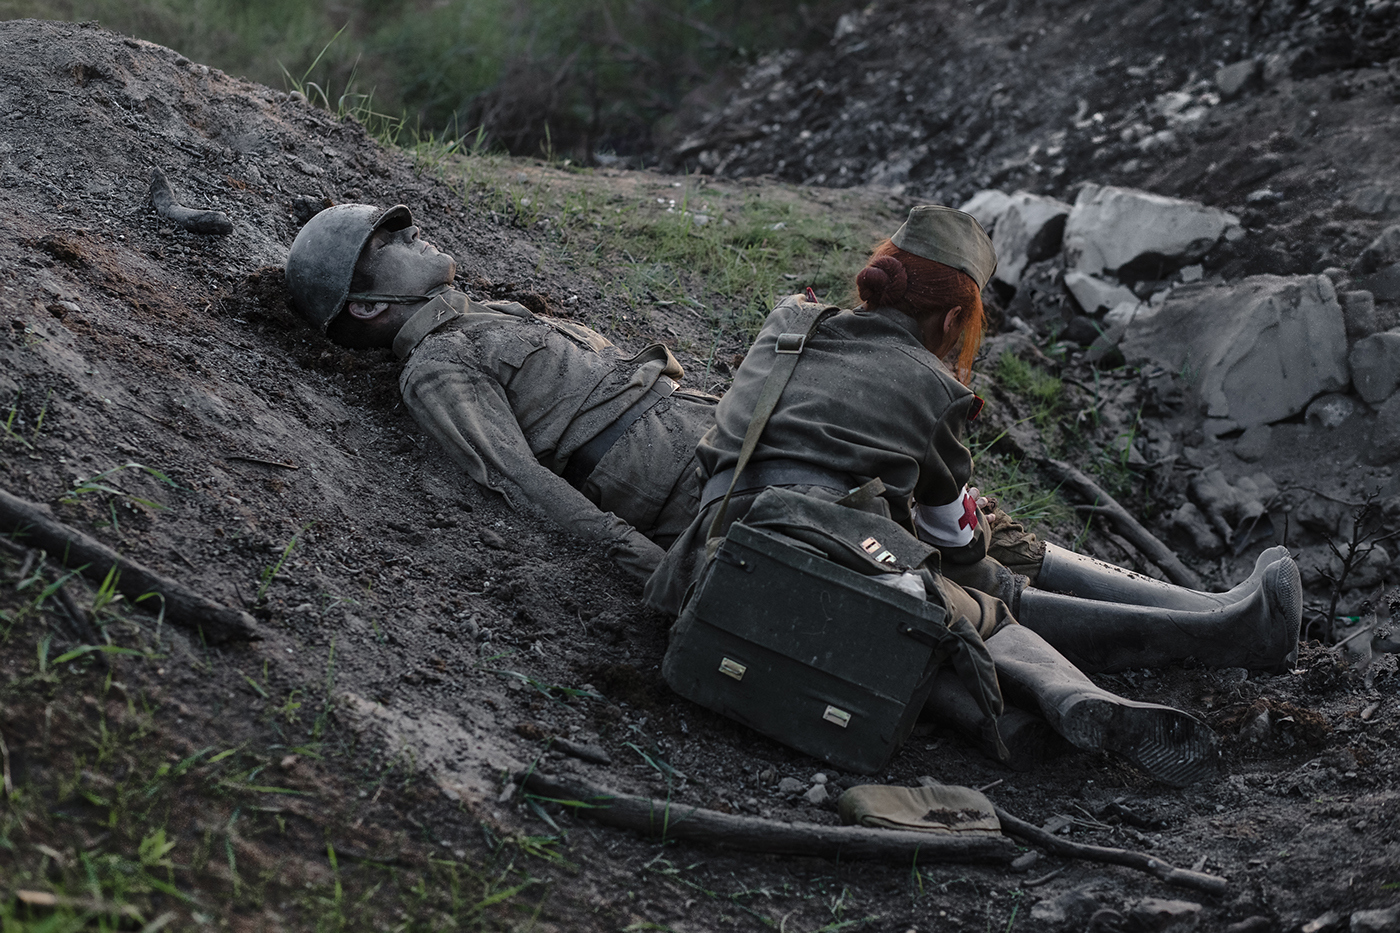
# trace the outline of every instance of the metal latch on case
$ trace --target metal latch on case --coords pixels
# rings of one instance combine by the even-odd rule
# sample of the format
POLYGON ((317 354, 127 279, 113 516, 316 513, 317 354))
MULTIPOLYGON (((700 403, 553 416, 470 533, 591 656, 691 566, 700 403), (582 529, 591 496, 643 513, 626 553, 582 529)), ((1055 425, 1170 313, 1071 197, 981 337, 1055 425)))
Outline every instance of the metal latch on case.
POLYGON ((851 718, 850 713, 832 706, 828 705, 824 713, 822 718, 843 728, 847 727, 851 718))
POLYGON ((719 672, 738 681, 742 680, 747 669, 745 665, 739 663, 727 658, 723 658, 719 667, 719 672))

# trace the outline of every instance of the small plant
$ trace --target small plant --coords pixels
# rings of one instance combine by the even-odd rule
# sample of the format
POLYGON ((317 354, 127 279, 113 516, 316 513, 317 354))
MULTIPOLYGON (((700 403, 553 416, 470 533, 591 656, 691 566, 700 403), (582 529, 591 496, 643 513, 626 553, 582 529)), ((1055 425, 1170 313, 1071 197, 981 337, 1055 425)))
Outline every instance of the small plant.
POLYGON ((309 524, 304 526, 293 536, 282 550, 277 561, 272 566, 265 568, 260 576, 260 583, 255 595, 254 603, 258 604, 262 602, 273 582, 297 544, 300 535, 312 526, 309 524))
POLYGON ((1335 574, 1327 567, 1319 567, 1319 574, 1331 584, 1331 596, 1326 616, 1323 622, 1325 640, 1329 643, 1336 642, 1336 608, 1348 578, 1382 542, 1396 537, 1400 532, 1382 533, 1376 501, 1379 496, 1379 489, 1366 493, 1363 503, 1353 512, 1353 522, 1349 539, 1339 547, 1330 535, 1324 536, 1327 546, 1341 566, 1335 574))

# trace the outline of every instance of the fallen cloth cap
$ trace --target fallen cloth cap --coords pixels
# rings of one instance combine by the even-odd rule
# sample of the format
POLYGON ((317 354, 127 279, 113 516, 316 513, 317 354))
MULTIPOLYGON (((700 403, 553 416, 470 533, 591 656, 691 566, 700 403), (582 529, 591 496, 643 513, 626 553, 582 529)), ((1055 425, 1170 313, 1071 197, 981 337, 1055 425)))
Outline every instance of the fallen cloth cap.
POLYGON ((980 289, 985 288, 997 266, 997 256, 991 240, 973 215, 942 205, 919 205, 912 208, 906 221, 890 239, 893 245, 917 256, 946 265, 963 272, 973 279, 980 289))
POLYGON ((1001 836, 1001 826, 990 801, 984 794, 967 787, 952 785, 923 786, 914 788, 888 785, 862 785, 847 789, 839 798, 838 809, 842 823, 869 827, 919 831, 946 835, 985 836, 1001 836))

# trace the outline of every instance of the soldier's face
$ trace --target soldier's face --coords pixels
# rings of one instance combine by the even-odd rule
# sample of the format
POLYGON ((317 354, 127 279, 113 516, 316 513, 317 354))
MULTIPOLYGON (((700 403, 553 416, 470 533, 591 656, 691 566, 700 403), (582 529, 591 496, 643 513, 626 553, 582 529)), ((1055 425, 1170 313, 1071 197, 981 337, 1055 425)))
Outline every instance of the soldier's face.
POLYGON ((454 258, 441 252, 429 242, 422 239, 415 225, 398 230, 381 229, 375 232, 363 251, 356 267, 357 271, 366 274, 373 280, 373 292, 388 295, 425 295, 436 287, 452 284, 456 269, 454 258))

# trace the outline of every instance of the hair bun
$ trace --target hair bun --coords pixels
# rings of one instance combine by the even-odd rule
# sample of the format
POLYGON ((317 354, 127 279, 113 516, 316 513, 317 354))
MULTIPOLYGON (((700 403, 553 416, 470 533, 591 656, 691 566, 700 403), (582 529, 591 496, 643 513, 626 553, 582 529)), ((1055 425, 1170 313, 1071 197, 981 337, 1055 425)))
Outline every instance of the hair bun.
POLYGON ((885 306, 892 305, 904 297, 908 286, 908 273, 902 262, 894 256, 885 255, 875 259, 857 275, 856 281, 860 299, 872 306, 885 306))

